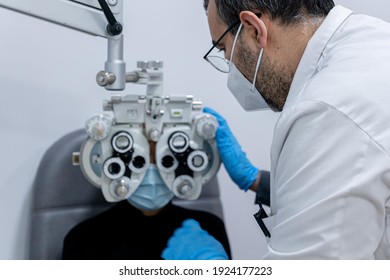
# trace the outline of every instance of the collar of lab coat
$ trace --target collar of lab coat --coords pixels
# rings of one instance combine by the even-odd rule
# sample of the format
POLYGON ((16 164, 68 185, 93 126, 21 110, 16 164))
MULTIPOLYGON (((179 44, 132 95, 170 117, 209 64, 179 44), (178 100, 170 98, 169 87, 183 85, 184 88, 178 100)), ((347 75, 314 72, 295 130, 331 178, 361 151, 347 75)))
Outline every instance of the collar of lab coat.
POLYGON ((313 77, 318 70, 319 63, 328 44, 331 40, 333 36, 353 12, 350 10, 339 5, 336 5, 330 12, 313 36, 309 41, 307 46, 301 59, 291 85, 286 104, 294 104, 299 98, 299 96, 306 83, 313 77))

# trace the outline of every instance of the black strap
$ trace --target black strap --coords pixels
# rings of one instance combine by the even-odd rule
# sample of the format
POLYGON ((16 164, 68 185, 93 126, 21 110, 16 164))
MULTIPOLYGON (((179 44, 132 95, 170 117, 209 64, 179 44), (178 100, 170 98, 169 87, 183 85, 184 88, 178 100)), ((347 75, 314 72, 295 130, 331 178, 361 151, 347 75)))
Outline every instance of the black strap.
POLYGON ((266 171, 261 171, 261 177, 256 196, 255 203, 259 205, 259 210, 254 216, 258 224, 266 237, 271 237, 271 235, 269 231, 263 221, 263 219, 268 217, 268 216, 262 205, 264 204, 265 205, 270 206, 270 172, 266 171))
POLYGON ((271 235, 269 231, 263 221, 263 219, 268 217, 268 216, 264 209, 260 206, 260 207, 259 211, 255 214, 254 215, 255 218, 258 224, 266 237, 271 237, 271 235))

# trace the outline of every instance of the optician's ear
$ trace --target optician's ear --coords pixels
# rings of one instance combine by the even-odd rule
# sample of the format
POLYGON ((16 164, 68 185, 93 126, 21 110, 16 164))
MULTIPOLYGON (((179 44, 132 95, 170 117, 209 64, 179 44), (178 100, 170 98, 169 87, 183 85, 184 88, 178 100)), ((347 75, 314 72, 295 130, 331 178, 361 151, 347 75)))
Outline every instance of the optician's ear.
POLYGON ((246 30, 251 38, 255 40, 260 48, 265 48, 267 44, 267 40, 268 32, 267 28, 263 20, 256 15, 255 13, 248 11, 244 11, 240 13, 240 18, 243 25, 244 30, 248 29, 246 30))

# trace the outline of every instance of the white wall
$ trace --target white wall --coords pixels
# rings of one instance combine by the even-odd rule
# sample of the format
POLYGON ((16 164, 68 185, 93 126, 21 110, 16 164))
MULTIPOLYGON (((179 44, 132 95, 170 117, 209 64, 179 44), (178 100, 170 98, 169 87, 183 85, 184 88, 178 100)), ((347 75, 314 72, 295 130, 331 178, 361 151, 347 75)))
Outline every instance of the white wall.
MULTIPOLYGON (((1 173, 0 182, 0 259, 23 259, 27 257, 27 242, 32 182, 39 162, 45 150, 61 136, 84 125, 85 120, 95 113, 101 112, 102 100, 109 98, 110 93, 95 84, 95 74, 102 69, 106 58, 106 43, 104 39, 87 35, 0 8, 0 32, 1 36, 0 51, 0 134, 1 173)), ((260 168, 269 169, 269 149, 271 145, 273 126, 279 115, 269 112, 244 113, 226 87, 226 76, 214 70, 201 58, 212 44, 201 0, 197 1, 170 0, 162 1, 143 0, 139 1, 127 0, 125 4, 125 58, 128 70, 133 70, 137 60, 163 60, 165 64, 165 94, 192 94, 203 100, 206 105, 212 107, 224 115, 251 161, 260 168)), ((219 173, 226 224, 235 259, 256 259, 261 257, 264 251, 264 239, 252 215, 257 209, 253 204, 254 194, 240 192, 231 181, 223 167, 219 173)), ((385 0, 345 0, 336 2, 347 6, 357 11, 374 15, 390 20, 389 10, 390 4, 385 0)), ((129 84, 125 92, 130 93, 135 89, 129 84)))

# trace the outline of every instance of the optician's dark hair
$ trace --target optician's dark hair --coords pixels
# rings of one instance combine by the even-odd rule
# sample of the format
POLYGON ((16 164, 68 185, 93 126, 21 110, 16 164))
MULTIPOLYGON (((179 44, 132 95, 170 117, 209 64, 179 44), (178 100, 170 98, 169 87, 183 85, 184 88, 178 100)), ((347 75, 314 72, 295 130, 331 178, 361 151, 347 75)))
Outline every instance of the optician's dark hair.
MULTIPOLYGON (((271 19, 279 20, 281 24, 287 25, 299 23, 308 17, 325 17, 335 5, 333 0, 213 0, 215 1, 220 18, 229 26, 239 17, 240 12, 245 10, 269 14, 273 18, 271 19)), ((204 0, 204 6, 207 11, 209 0, 204 0)), ((235 33, 236 29, 231 32, 235 33)))

